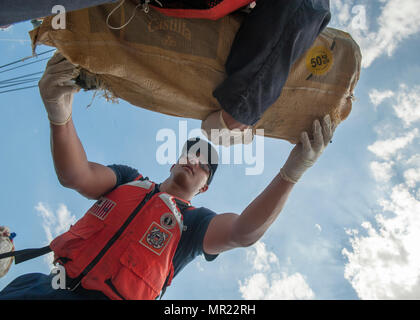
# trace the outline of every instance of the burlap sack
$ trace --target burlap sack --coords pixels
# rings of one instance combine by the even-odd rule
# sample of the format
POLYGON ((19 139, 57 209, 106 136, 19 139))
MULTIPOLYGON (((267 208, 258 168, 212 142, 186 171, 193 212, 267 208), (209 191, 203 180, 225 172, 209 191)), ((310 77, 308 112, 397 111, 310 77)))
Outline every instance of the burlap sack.
MULTIPOLYGON (((111 30, 106 23, 106 18, 116 4, 110 4, 73 12, 67 14, 66 29, 56 31, 52 27, 52 18, 47 18, 41 26, 31 32, 33 46, 40 43, 56 47, 68 60, 97 75, 99 82, 116 96, 134 105, 169 115, 203 120, 211 113, 221 108, 212 94, 217 85, 226 77, 224 66, 236 33, 243 18, 243 14, 235 13, 216 21, 196 19, 181 19, 165 16, 152 9, 147 14, 138 9, 134 18, 127 26, 120 30, 111 30)), ((348 34, 328 27, 318 38, 311 49, 295 64, 281 96, 265 113, 254 128, 264 130, 265 136, 284 139, 296 144, 301 131, 310 130, 313 120, 329 113, 336 125, 347 118, 351 110, 353 91, 360 76, 361 55, 359 47, 348 34)), ((122 26, 131 16, 135 6, 130 2, 126 2, 122 9, 115 12, 108 21, 111 26, 122 26)))

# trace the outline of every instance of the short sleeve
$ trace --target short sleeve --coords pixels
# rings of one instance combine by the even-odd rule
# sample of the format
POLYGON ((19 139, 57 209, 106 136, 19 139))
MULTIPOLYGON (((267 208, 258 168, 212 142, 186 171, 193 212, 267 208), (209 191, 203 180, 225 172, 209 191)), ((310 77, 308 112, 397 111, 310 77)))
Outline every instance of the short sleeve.
POLYGON ((207 261, 212 261, 219 255, 211 255, 204 252, 203 246, 204 238, 211 220, 217 215, 217 214, 209 209, 204 207, 199 207, 201 208, 197 208, 190 210, 193 211, 194 209, 194 221, 194 232, 192 235, 194 245, 195 243, 194 251, 194 255, 198 255, 203 254, 207 261))
POLYGON ((116 175, 117 179, 117 180, 116 184, 114 188, 115 188, 121 185, 132 181, 137 178, 139 174, 138 170, 131 167, 124 165, 120 165, 115 164, 111 165, 107 166, 112 169, 116 175))
POLYGON ((207 261, 212 261, 216 259, 218 255, 218 254, 214 255, 205 253, 203 248, 204 238, 211 220, 217 215, 216 213, 206 208, 201 207, 200 209, 203 213, 203 216, 199 223, 197 224, 196 235, 197 244, 199 244, 199 246, 196 251, 202 253, 207 261))
POLYGON ((189 209, 183 212, 184 224, 185 229, 183 233, 179 244, 175 254, 173 262, 174 262, 175 275, 179 273, 186 265, 199 255, 203 254, 206 261, 214 261, 218 255, 214 255, 206 254, 203 249, 203 242, 210 222, 217 214, 209 209, 202 207, 189 209))

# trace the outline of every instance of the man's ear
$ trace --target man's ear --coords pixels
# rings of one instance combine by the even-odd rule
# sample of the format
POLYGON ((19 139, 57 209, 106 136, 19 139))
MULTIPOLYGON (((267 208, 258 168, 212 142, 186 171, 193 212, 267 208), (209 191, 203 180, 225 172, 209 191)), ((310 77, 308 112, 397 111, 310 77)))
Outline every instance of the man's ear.
POLYGON ((208 189, 208 185, 207 184, 205 185, 199 190, 201 194, 202 193, 203 193, 207 191, 208 189))

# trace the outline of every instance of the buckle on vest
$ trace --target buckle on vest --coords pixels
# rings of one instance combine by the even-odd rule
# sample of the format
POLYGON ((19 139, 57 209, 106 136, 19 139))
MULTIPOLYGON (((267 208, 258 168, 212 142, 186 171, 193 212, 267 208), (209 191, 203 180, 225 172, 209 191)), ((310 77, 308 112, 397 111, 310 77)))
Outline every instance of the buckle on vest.
POLYGON ((73 292, 78 288, 81 282, 82 281, 78 281, 76 284, 77 279, 69 278, 71 277, 66 276, 66 289, 73 292))

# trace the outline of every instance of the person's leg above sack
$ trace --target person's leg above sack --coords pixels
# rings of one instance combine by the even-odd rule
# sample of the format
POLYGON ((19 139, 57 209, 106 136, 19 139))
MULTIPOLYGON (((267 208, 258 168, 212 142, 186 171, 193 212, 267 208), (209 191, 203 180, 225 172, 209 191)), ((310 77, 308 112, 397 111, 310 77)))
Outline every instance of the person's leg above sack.
POLYGON ((243 129, 242 124, 250 126, 255 125, 262 115, 279 97, 290 72, 293 63, 310 48, 317 37, 328 24, 331 18, 329 0, 258 0, 256 6, 244 20, 236 36, 226 63, 227 78, 217 87, 213 94, 217 99, 223 111, 223 115, 213 113, 203 122, 202 129, 218 129, 223 127, 243 129), (218 119, 225 120, 221 125, 218 119))

